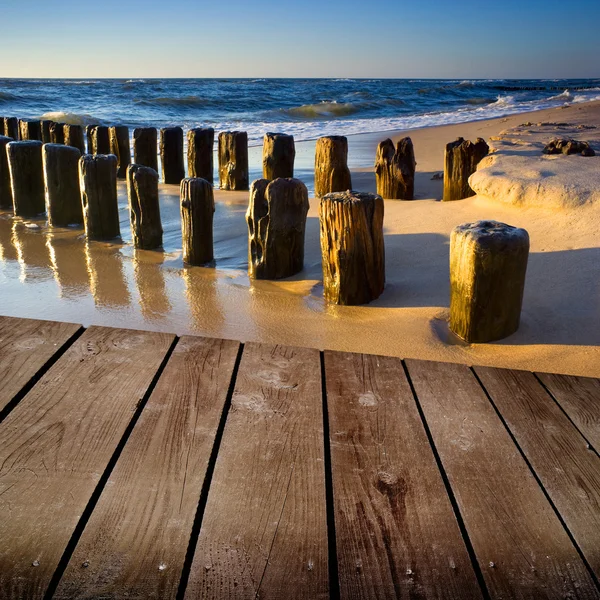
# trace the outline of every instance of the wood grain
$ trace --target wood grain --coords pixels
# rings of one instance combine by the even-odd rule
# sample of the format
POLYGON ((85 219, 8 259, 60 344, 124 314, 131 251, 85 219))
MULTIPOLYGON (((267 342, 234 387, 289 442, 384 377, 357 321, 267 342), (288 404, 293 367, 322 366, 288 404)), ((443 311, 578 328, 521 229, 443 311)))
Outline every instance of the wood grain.
POLYGON ((65 548, 85 508, 148 387, 174 339, 173 335, 92 327, 81 336, 31 390, 0 426, 0 568, 0 595, 3 599, 42 598, 65 548))
POLYGON ((559 403, 562 408, 596 450, 600 453, 600 379, 543 373, 536 374, 559 403))
POLYGON ((217 430, 222 414, 239 346, 237 342, 194 337, 185 337, 180 339, 112 473, 53 598, 175 598, 198 504, 217 430))
POLYGON ((391 598, 482 598, 480 588, 400 360, 396 358, 332 352, 325 352, 325 365, 330 426, 331 451, 339 576, 342 599, 391 598))
POLYGON ((600 459, 597 454, 586 447, 585 440, 532 374, 528 372, 478 367, 475 371, 507 424, 596 575, 600 578, 600 459))
POLYGON ((52 357, 56 353, 62 349, 82 327, 75 324, 6 317, 0 317, 0 412, 5 407, 52 357))
POLYGON ((555 513, 473 374, 467 366, 410 360, 407 364, 408 370, 445 470, 453 490, 470 539, 492 598, 529 598, 533 599, 596 598, 600 596, 588 571, 555 513))
POLYGON ((230 411, 223 436, 186 592, 186 598, 328 598, 328 569, 320 358, 317 350, 249 344, 244 349, 230 411))

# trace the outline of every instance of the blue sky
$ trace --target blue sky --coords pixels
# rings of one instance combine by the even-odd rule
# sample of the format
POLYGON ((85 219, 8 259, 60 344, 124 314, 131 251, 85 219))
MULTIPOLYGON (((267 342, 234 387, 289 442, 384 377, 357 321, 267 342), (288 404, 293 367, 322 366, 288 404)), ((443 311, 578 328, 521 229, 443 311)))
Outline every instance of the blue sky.
POLYGON ((376 77, 521 78, 600 77, 600 0, 409 0, 304 0, 300 2, 265 0, 199 0, 0 0, 3 30, 0 40, 0 77, 376 77))

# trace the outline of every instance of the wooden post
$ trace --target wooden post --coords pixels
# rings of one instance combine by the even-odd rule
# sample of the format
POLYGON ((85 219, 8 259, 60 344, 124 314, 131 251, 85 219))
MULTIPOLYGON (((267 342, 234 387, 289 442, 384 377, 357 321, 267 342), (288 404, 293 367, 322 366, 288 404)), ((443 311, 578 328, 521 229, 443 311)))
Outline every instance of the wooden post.
POLYGON ((129 164, 126 173, 128 198, 129 202, 131 230, 134 247, 138 249, 152 250, 162 246, 163 234, 160 215, 158 182, 159 178, 158 173, 149 167, 135 164, 129 164))
POLYGON ((200 178, 187 178, 182 180, 180 188, 183 258, 184 263, 190 265, 204 265, 214 260, 213 248, 213 218, 215 209, 212 185, 207 181, 200 178))
POLYGON ((248 146, 247 133, 240 131, 230 131, 228 132, 221 132, 218 137, 219 174, 220 180, 220 188, 223 190, 248 190, 249 177, 248 170, 248 146))
POLYGON ((13 208, 13 201, 11 187, 10 174, 8 161, 7 146, 13 140, 9 137, 5 136, 0 136, 0 209, 9 210, 13 208))
POLYGON ((109 240, 120 236, 120 231, 117 192, 117 158, 113 155, 94 155, 86 154, 79 159, 79 177, 85 229, 87 238, 91 240, 109 240))
POLYGON ((343 136, 328 136, 317 139, 315 155, 315 197, 321 197, 329 193, 350 190, 352 186, 351 183, 351 175, 347 163, 348 147, 347 138, 343 136))
POLYGON ((160 150, 162 170, 163 182, 167 184, 175 184, 179 185, 185 177, 185 170, 183 152, 183 131, 181 127, 169 127, 160 129, 160 150))
POLYGON ((385 283, 385 267, 383 226, 384 206, 383 199, 378 195, 367 193, 348 191, 328 194, 322 197, 319 207, 324 294, 326 301, 331 304, 354 305, 365 304, 379 297, 383 291, 385 283))
POLYGON ((414 200, 414 184, 416 163, 412 141, 410 137, 405 137, 398 141, 396 150, 391 139, 387 139, 378 144, 375 167, 377 187, 377 193, 386 199, 414 200))
POLYGON ((187 131, 188 151, 188 174, 190 178, 201 178, 207 180, 212 186, 213 181, 214 165, 214 128, 194 128, 187 131))
POLYGON ((93 154, 93 145, 94 147, 93 138, 93 129, 96 127, 93 125, 86 125, 85 128, 85 133, 87 149, 87 153, 89 154, 93 154))
POLYGON ((450 244, 450 328, 457 336, 470 343, 484 343, 504 338, 515 332, 519 326, 529 249, 529 236, 526 230, 494 221, 480 221, 461 225, 452 230, 450 244))
POLYGON ((292 135, 276 133, 265 133, 263 141, 263 176, 265 179, 272 180, 279 178, 293 178, 294 171, 295 149, 294 139, 292 135))
POLYGON ((110 142, 109 129, 107 126, 98 125, 91 128, 91 135, 92 149, 89 153, 97 155, 107 155, 111 154, 111 146, 110 142))
POLYGON ((265 179, 254 181, 251 187, 249 207, 246 216, 249 233, 249 248, 248 261, 249 277, 256 279, 279 279, 289 277, 301 271, 304 265, 304 248, 306 221, 309 205, 307 188, 300 180, 291 178, 279 178, 272 181, 265 179))
POLYGON ((117 178, 125 178, 127 173, 127 169, 131 162, 131 155, 129 135, 129 128, 126 126, 112 126, 109 128, 110 146, 110 153, 118 157, 118 169, 117 178))
POLYGON ((51 143, 56 144, 65 144, 64 135, 64 128, 66 126, 62 123, 51 122, 50 127, 50 135, 51 143))
POLYGON ((135 128, 133 134, 133 143, 134 163, 140 165, 147 166, 158 172, 157 145, 157 130, 151 126, 147 128, 135 128))
POLYGON ((44 144, 51 143, 51 134, 50 132, 51 126, 54 122, 50 120, 40 120, 41 134, 41 140, 44 144))
POLYGON ((477 138, 475 143, 459 137, 455 142, 447 143, 445 151, 445 158, 444 181, 443 200, 448 201, 462 199, 475 195, 475 193, 470 187, 468 183, 468 179, 476 170, 478 164, 489 152, 489 147, 483 139, 477 138))
POLYGON ((19 123, 17 117, 4 117, 4 135, 11 138, 14 142, 19 140, 19 123))
POLYGON ((35 140, 15 141, 7 143, 7 152, 11 183, 14 215, 26 218, 32 218, 44 212, 45 206, 44 186, 42 162, 42 142, 35 140))
POLYGON ((42 137, 41 126, 40 121, 35 120, 19 119, 20 139, 27 142, 29 140, 34 141, 41 141, 42 137))
POLYGON ((43 167, 45 186, 45 195, 48 224, 55 227, 65 227, 72 224, 83 224, 83 216, 79 183, 78 166, 81 154, 78 149, 69 146, 57 144, 45 144, 42 151, 43 167))
POLYGON ((85 148, 83 127, 81 125, 65 124, 63 128, 64 138, 64 143, 69 146, 77 148, 83 156, 86 153, 85 148))

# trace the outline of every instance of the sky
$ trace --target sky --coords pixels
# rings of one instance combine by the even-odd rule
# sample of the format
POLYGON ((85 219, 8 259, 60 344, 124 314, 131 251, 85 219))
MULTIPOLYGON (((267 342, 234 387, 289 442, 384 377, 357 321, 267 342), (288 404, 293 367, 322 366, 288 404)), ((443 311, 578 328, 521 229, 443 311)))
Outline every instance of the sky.
POLYGON ((600 0, 298 0, 212 0, 0 0, 3 29, 0 39, 0 77, 82 78, 121 77, 378 77, 405 78, 577 78, 600 77, 600 0))

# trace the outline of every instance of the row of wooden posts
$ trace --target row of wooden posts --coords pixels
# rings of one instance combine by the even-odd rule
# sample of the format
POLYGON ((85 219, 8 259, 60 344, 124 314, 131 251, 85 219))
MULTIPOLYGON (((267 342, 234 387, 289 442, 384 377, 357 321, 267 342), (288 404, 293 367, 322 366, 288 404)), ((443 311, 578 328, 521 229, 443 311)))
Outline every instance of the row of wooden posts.
MULTIPOLYGON (((39 121, 6 117, 0 119, 0 133, 14 141, 38 140, 44 143, 63 144, 77 148, 82 155, 86 153, 85 134, 88 154, 114 154, 118 165, 117 177, 125 179, 127 166, 132 162, 128 127, 95 125, 86 126, 63 124, 48 120, 39 121)), ((404 137, 395 146, 391 139, 386 139, 378 145, 375 164, 377 193, 387 199, 413 200, 416 163, 411 137, 404 137)), ((351 174, 347 164, 348 142, 345 136, 328 136, 317 139, 315 155, 315 196, 320 197, 328 193, 352 189, 351 174)), ((487 144, 479 137, 475 143, 460 138, 446 145, 443 200, 454 200, 468 197, 474 194, 468 184, 468 178, 476 169, 478 163, 489 151, 487 144)), ((220 132, 218 139, 219 183, 222 190, 249 190, 248 141, 246 131, 220 132)), ((263 178, 270 179, 294 177, 295 145, 293 135, 266 133, 263 142, 263 178)), ((187 162, 189 177, 200 177, 213 184, 213 168, 214 128, 194 128, 187 131, 188 150, 187 162)), ((168 127, 160 129, 160 151, 163 183, 179 184, 185 177, 184 152, 184 133, 181 127, 168 127)), ((151 127, 133 129, 133 163, 158 170, 158 131, 151 127)))

